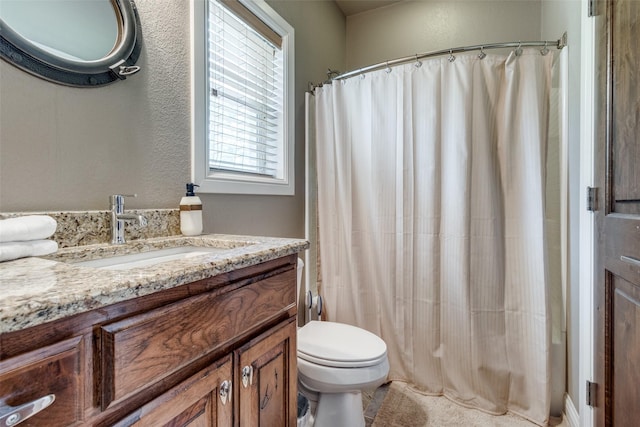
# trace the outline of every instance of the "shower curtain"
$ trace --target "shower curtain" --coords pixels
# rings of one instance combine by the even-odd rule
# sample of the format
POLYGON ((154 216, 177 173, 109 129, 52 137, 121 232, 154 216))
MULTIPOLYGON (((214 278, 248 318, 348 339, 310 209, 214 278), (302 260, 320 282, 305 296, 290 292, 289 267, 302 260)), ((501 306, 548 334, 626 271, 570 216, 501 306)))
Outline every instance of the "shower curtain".
POLYGON ((446 56, 375 72, 315 89, 319 232, 322 286, 327 319, 361 326, 381 336, 387 344, 391 368, 389 379, 406 380, 425 393, 442 394, 461 404, 496 414, 514 412, 544 426, 548 420, 550 403, 550 316, 547 243, 545 231, 545 164, 553 53, 544 56, 537 50, 527 49, 520 55, 488 55, 482 60, 475 54, 458 55, 452 63, 446 56))

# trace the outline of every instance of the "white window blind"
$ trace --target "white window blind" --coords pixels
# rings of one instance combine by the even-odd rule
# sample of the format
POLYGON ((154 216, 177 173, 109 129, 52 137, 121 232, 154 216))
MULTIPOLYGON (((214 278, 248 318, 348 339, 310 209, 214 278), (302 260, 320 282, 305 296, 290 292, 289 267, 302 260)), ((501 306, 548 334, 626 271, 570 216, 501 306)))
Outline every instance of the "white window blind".
POLYGON ((283 175, 282 161, 284 154, 283 119, 283 53, 277 38, 270 34, 264 35, 216 0, 209 0, 208 36, 209 104, 208 131, 209 171, 225 171, 279 178, 283 175))

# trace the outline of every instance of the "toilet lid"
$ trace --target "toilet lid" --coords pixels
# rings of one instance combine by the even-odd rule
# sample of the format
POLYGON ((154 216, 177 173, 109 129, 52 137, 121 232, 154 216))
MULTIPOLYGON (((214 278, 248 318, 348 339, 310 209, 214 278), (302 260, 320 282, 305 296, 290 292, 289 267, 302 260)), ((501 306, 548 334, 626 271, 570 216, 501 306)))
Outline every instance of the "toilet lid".
POLYGON ((344 367, 357 367, 372 366, 382 362, 386 357, 386 345, 384 341, 373 333, 357 327, 340 323, 321 321, 312 321, 298 330, 297 338, 298 350, 298 357, 323 366, 344 367))

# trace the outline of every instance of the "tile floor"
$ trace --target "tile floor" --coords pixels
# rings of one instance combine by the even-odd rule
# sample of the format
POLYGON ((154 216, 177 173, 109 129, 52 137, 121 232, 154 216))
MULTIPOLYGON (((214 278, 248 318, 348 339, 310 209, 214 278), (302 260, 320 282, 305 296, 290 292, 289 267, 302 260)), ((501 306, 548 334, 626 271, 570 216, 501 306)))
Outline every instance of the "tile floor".
MULTIPOLYGON (((534 423, 515 415, 493 416, 477 410, 465 408, 454 403, 443 397, 425 396, 415 391, 405 383, 399 382, 384 384, 377 389, 363 392, 363 405, 366 427, 454 427, 458 426, 471 427, 538 427, 534 423), (406 410, 406 413, 398 412, 383 414, 376 420, 376 416, 387 396, 391 401, 387 404, 396 404, 406 410)), ((566 427, 569 425, 559 420, 551 420, 550 425, 558 427, 566 427)))

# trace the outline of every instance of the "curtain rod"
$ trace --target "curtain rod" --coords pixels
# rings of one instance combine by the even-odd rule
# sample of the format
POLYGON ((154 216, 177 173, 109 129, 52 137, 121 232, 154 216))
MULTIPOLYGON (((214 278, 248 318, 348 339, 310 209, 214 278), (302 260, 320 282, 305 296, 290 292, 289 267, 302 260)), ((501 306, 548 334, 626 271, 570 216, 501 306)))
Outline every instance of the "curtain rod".
POLYGON ((330 80, 342 80, 368 72, 385 68, 389 68, 394 65, 398 65, 415 61, 426 58, 448 54, 454 59, 453 54, 456 53, 479 50, 482 56, 485 49, 509 48, 513 47, 517 48, 528 47, 555 47, 559 50, 563 48, 567 45, 567 33, 565 32, 560 39, 553 41, 525 41, 498 43, 460 47, 440 50, 404 57, 383 62, 361 68, 340 74, 330 80))

